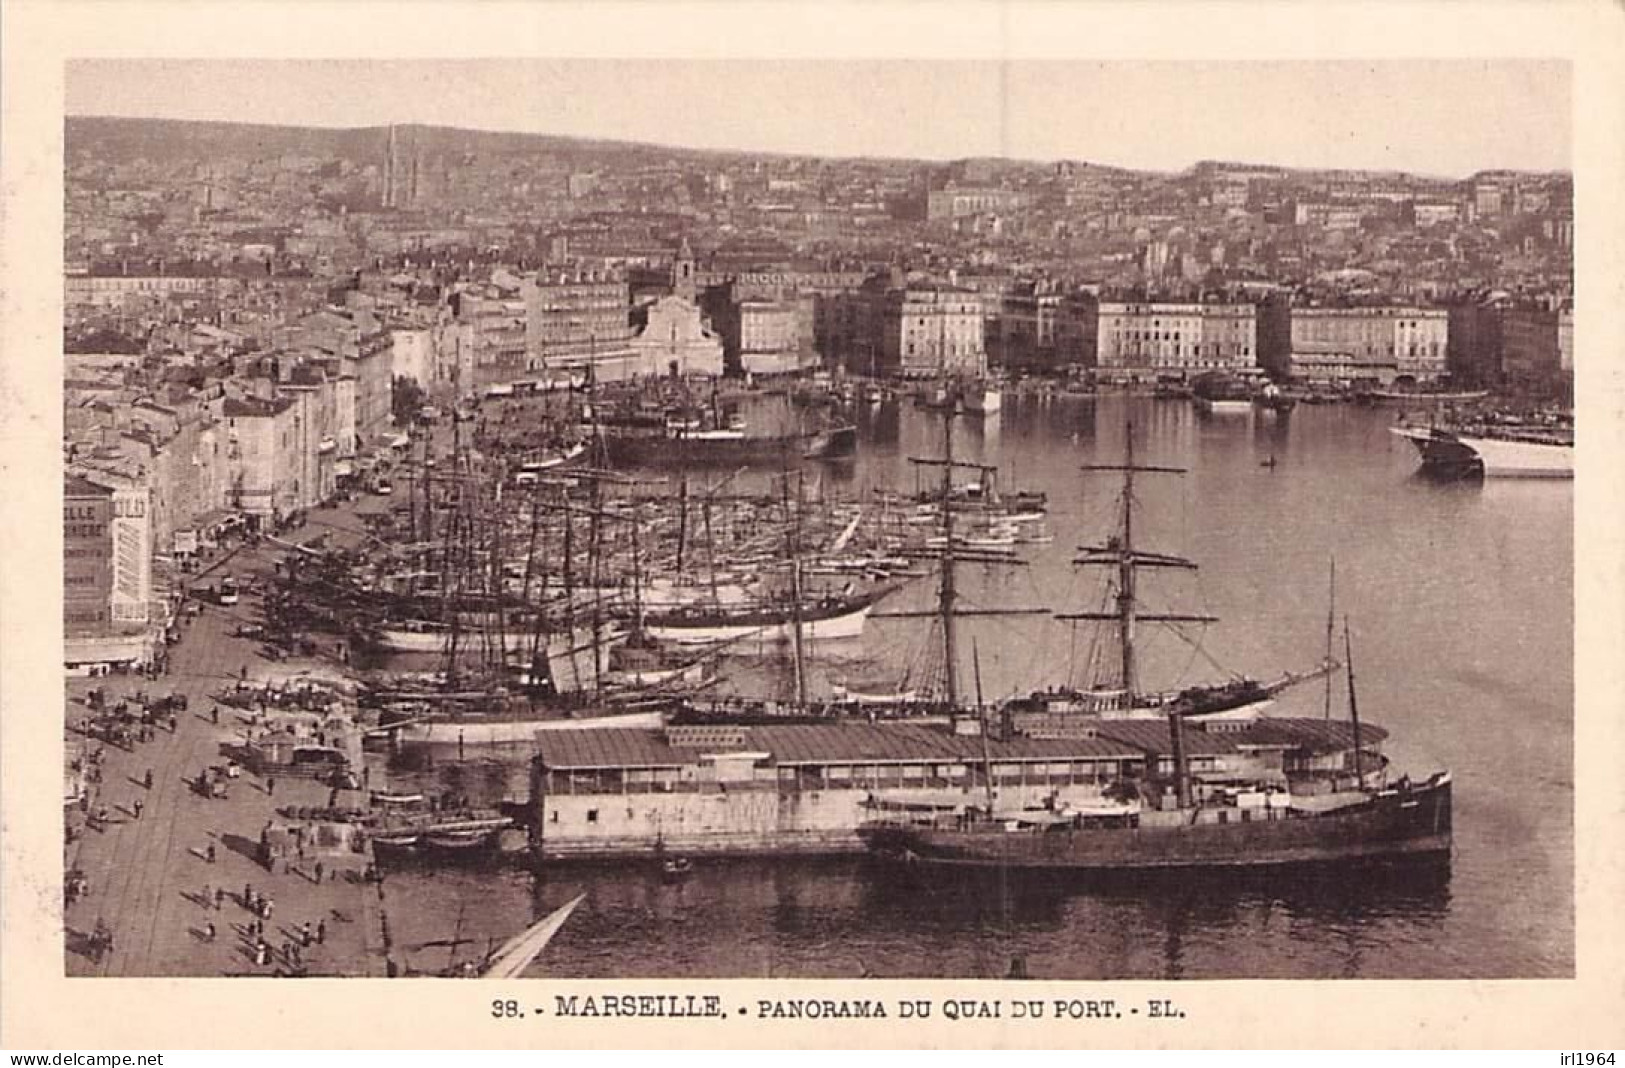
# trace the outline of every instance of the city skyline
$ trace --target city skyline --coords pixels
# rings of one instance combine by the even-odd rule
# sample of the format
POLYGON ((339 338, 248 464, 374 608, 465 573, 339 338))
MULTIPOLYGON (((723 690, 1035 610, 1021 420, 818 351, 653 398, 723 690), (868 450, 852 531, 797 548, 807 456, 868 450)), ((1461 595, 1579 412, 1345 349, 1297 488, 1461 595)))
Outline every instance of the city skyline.
POLYGON ((67 64, 66 114, 344 129, 406 124, 638 143, 679 149, 839 158, 1068 160, 1155 171, 1179 171, 1206 159, 1310 169, 1392 171, 1456 179, 1485 170, 1569 171, 1573 123, 1551 121, 1570 114, 1571 74, 1566 62, 1513 60, 1327 62, 861 61, 516 60, 348 61, 78 60, 67 64), (536 99, 558 99, 560 106, 537 115, 536 99), (749 94, 722 94, 721 86, 751 84, 749 94), (704 107, 708 95, 726 106, 704 107), (275 78, 279 93, 262 91, 275 78))

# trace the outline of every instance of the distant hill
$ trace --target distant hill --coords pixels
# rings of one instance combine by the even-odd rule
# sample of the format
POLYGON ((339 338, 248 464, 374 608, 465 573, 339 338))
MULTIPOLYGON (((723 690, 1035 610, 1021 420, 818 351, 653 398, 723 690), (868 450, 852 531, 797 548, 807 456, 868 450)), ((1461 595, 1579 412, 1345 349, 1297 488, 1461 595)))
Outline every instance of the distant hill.
MULTIPOLYGON (((126 117, 68 116, 65 121, 65 149, 70 158, 77 152, 92 152, 99 158, 115 162, 141 157, 225 157, 263 159, 286 154, 348 160, 358 164, 381 161, 387 147, 390 127, 330 128, 126 117)), ((452 127, 405 124, 394 127, 403 151, 435 156, 471 153, 488 156, 580 156, 584 161, 612 156, 642 161, 681 159, 819 159, 824 157, 767 152, 713 150, 625 141, 591 139, 522 132, 486 131, 452 127)), ((1396 176, 1400 173, 1290 167, 1234 161, 1203 160, 1192 164, 1182 174, 1200 174, 1222 168, 1244 169, 1296 177, 1387 174, 1396 176)), ((892 165, 913 163, 936 171, 977 162, 995 168, 1051 167, 1055 161, 991 159, 983 157, 954 161, 911 160, 868 156, 843 159, 892 165)), ((1100 174, 1172 176, 1165 172, 1074 161, 1063 161, 1100 174)), ((1519 172, 1485 169, 1479 176, 1510 176, 1519 172)), ((1453 180, 1435 176, 1409 175, 1431 181, 1453 180)))
MULTIPOLYGON (((386 152, 390 127, 334 128, 285 126, 223 122, 71 115, 65 119, 65 150, 70 156, 77 151, 93 151, 99 157, 116 160, 147 156, 219 156, 265 158, 287 154, 376 162, 386 152)), ((402 149, 430 154, 532 155, 542 153, 601 155, 610 154, 717 155, 709 152, 640 144, 527 133, 486 131, 423 125, 399 125, 394 128, 402 149)))

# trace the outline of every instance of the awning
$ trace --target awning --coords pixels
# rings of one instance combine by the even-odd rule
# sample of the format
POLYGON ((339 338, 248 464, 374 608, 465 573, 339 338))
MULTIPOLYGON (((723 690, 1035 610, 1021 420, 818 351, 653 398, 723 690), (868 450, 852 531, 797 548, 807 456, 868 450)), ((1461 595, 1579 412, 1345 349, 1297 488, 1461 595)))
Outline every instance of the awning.
POLYGON ((336 477, 346 477, 354 474, 354 466, 350 460, 338 460, 334 465, 334 473, 336 477))
POLYGON ((402 433, 393 436, 389 443, 391 448, 404 448, 410 445, 411 440, 408 434, 402 433))

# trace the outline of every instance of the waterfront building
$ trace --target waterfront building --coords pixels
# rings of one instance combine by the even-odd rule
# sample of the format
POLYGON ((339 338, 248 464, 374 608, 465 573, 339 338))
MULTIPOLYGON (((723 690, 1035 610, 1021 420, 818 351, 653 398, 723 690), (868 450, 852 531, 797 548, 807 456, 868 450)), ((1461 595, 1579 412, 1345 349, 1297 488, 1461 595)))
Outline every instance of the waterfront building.
POLYGON ((632 359, 629 343, 633 337, 626 280, 608 271, 566 271, 548 270, 527 278, 519 290, 524 309, 524 330, 527 372, 533 375, 557 372, 597 372, 596 364, 603 364, 608 377, 617 377, 617 364, 624 368, 632 359))
POLYGON ((109 631, 111 620, 113 542, 111 528, 113 516, 112 490, 83 478, 69 475, 64 478, 63 508, 64 582, 64 624, 66 637, 97 636, 109 631))
POLYGON ((1532 388, 1542 388, 1559 382, 1566 373, 1572 373, 1572 307, 1555 307, 1552 303, 1506 307, 1501 314, 1502 348, 1502 369, 1504 377, 1509 383, 1532 388))
POLYGON ((669 727, 662 731, 601 729, 537 731, 531 793, 540 849, 545 858, 610 856, 667 850, 721 853, 859 851, 863 846, 855 833, 871 797, 895 800, 931 792, 969 804, 983 803, 988 765, 1003 804, 1039 806, 1052 797, 1079 804, 1100 800, 1102 789, 1144 754, 1129 744, 1102 738, 988 740, 915 726, 854 724, 827 725, 669 727))
POLYGON ((1294 307, 1291 311, 1291 372, 1294 377, 1315 377, 1337 368, 1346 368, 1362 377, 1374 376, 1386 382, 1422 384, 1440 381, 1447 375, 1449 315, 1445 309, 1398 306, 1371 307, 1294 307))
POLYGON ((1447 368, 1453 382, 1468 389, 1498 386, 1502 378, 1502 311, 1506 302, 1503 295, 1486 297, 1472 297, 1454 301, 1448 307, 1447 368))
POLYGON ((466 290, 454 294, 453 305, 457 321, 465 328, 461 338, 467 345, 466 355, 470 363, 469 376, 461 380, 471 388, 482 388, 493 384, 510 383, 530 376, 538 365, 531 346, 528 304, 516 295, 508 295, 493 287, 486 291, 466 290))
POLYGON ((989 362, 1008 370, 1052 374, 1083 368, 1092 364, 1095 350, 1096 303, 1088 294, 1064 293, 1052 283, 1022 282, 1000 296, 999 306, 988 335, 989 362))
POLYGON ((724 364, 729 374, 770 375, 800 372, 817 365, 817 357, 813 350, 815 298, 811 295, 793 295, 775 287, 759 288, 733 280, 706 290, 706 302, 713 325, 724 346, 724 364))
POLYGON ((722 340, 706 328, 697 305, 685 297, 673 294, 634 310, 632 317, 636 332, 626 344, 626 356, 623 360, 613 355, 596 363, 595 372, 600 382, 663 375, 719 377, 724 372, 724 349, 722 340))
POLYGON ((879 370, 884 374, 906 377, 927 377, 949 375, 982 375, 986 373, 985 324, 982 300, 976 292, 959 287, 912 285, 887 291, 880 307, 879 370))
POLYGON ((229 508, 275 523, 308 504, 299 476, 305 466, 298 450, 306 441, 300 421, 302 409, 291 396, 267 396, 228 397, 223 404, 228 472, 226 503, 229 508))
POLYGON ((152 617, 153 577, 153 547, 151 517, 151 471, 120 461, 115 463, 73 464, 68 473, 107 489, 109 505, 107 529, 110 544, 110 584, 108 604, 108 618, 110 629, 128 633, 143 631, 152 617))
POLYGON ((1107 381, 1148 382, 1163 378, 1187 378, 1210 372, 1251 373, 1258 368, 1256 307, 1252 304, 1158 303, 1111 302, 1100 302, 1095 330, 1097 341, 1096 374, 1107 381))

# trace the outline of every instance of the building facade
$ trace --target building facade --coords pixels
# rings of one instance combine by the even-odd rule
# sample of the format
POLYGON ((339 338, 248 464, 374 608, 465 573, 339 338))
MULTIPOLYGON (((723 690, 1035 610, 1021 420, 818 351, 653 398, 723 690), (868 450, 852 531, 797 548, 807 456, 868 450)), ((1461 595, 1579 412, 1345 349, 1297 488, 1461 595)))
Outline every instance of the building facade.
POLYGON ((113 581, 112 490, 83 478, 70 475, 64 478, 63 513, 63 580, 65 637, 100 636, 110 628, 113 581))
POLYGON ((227 506, 264 521, 277 522, 302 506, 304 490, 299 475, 304 465, 298 451, 304 439, 300 418, 302 408, 291 396, 228 398, 223 405, 228 467, 227 506))
POLYGON ((1154 303, 1103 302, 1098 305, 1096 374, 1110 381, 1149 381, 1161 378, 1184 378, 1212 372, 1250 373, 1258 368, 1257 311, 1252 304, 1154 303))
POLYGON ((985 324, 982 299, 973 291, 952 287, 909 286, 886 293, 880 318, 879 370, 884 374, 906 377, 927 377, 947 375, 982 375, 986 373, 985 324))
POLYGON ((1556 383, 1565 372, 1572 372, 1572 310, 1537 306, 1506 307, 1501 316, 1502 340, 1502 367, 1504 378, 1510 383, 1536 389, 1556 383))
POLYGON ((600 362, 625 364, 631 358, 628 346, 633 334, 629 316, 629 290, 626 281, 609 272, 567 272, 547 271, 526 279, 520 291, 525 311, 525 345, 531 372, 582 371, 600 362))
POLYGON ((809 369, 817 363, 813 341, 814 297, 810 295, 774 297, 760 296, 738 283, 731 283, 711 292, 712 322, 724 345, 724 363, 729 374, 770 375, 792 373, 809 369))
POLYGON ((1087 294, 1063 293, 1054 288, 1026 282, 1000 296, 999 308, 988 336, 989 362, 1005 369, 1043 374, 1054 374, 1093 366, 1097 310, 1094 300, 1087 294))
POLYGON ((954 221, 974 216, 1009 213, 1020 209, 1024 201, 1023 195, 1016 191, 993 187, 951 187, 928 191, 926 198, 926 218, 931 222, 954 221))
POLYGON ((599 380, 608 381, 635 377, 668 376, 722 376, 724 369, 724 350, 722 340, 706 328, 697 305, 683 296, 673 295, 658 299, 634 313, 642 323, 627 345, 628 359, 600 361, 596 370, 599 380))
POLYGON ((1445 309, 1396 306, 1374 307, 1294 307, 1291 311, 1292 374, 1297 377, 1312 365, 1344 365, 1362 368, 1362 377, 1375 377, 1385 382, 1433 383, 1448 375, 1449 314, 1445 309))

